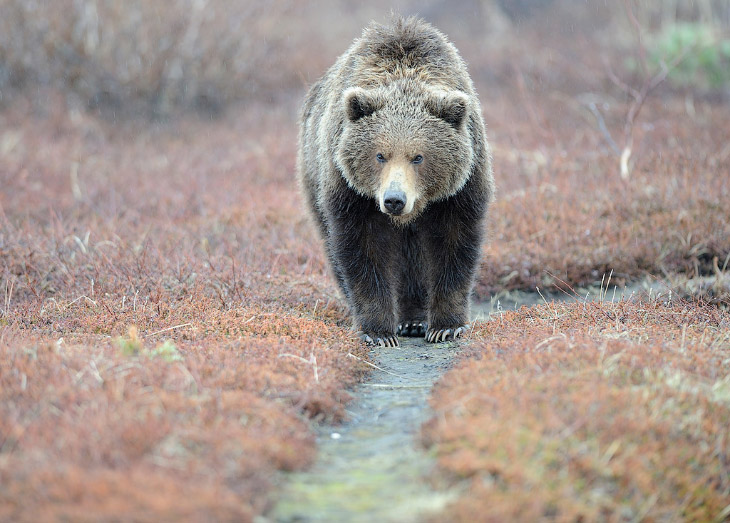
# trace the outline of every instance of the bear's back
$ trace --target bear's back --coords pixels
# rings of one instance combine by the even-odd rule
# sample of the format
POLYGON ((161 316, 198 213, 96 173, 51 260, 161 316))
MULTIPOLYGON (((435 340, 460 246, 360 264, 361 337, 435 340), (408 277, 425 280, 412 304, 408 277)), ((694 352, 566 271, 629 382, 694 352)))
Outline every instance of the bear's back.
POLYGON ((386 26, 374 23, 368 26, 344 56, 344 74, 349 77, 346 85, 368 88, 384 85, 403 79, 416 80, 430 86, 446 90, 459 90, 466 93, 473 93, 473 88, 465 64, 455 48, 442 33, 426 22, 416 18, 398 18, 390 25, 386 26))

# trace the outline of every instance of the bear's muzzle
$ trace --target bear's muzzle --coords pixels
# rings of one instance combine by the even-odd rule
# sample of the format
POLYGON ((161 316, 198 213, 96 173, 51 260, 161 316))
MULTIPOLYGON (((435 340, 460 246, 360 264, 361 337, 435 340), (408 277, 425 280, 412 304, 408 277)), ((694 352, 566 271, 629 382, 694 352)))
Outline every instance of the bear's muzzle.
POLYGON ((415 201, 417 197, 415 183, 415 173, 412 167, 407 164, 403 165, 401 162, 390 162, 383 170, 378 199, 379 206, 381 211, 392 216, 400 216, 407 215, 413 211, 415 201))

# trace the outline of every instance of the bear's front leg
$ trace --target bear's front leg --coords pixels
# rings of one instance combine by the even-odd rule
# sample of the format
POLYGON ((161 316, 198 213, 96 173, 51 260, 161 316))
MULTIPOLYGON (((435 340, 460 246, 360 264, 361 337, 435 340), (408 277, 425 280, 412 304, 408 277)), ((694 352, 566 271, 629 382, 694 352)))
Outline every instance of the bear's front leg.
POLYGON ((374 202, 346 189, 344 193, 339 193, 330 199, 329 206, 330 246, 347 290, 348 299, 361 339, 371 345, 394 347, 399 345, 396 333, 396 288, 394 276, 394 245, 396 241, 394 229, 388 218, 376 208, 374 202))
POLYGON ((428 329, 425 336, 428 342, 441 342, 458 338, 468 329, 469 315, 469 303, 479 260, 482 237, 482 217, 483 213, 480 209, 480 202, 470 201, 471 206, 456 202, 458 195, 433 206, 425 222, 425 248, 428 262, 427 273, 429 284, 429 310, 428 329))
POLYGON ((423 338, 428 328, 427 319, 428 293, 424 269, 426 262, 423 252, 423 247, 417 227, 411 225, 403 228, 400 234, 401 251, 399 265, 400 274, 399 307, 399 323, 397 331, 398 336, 423 338))

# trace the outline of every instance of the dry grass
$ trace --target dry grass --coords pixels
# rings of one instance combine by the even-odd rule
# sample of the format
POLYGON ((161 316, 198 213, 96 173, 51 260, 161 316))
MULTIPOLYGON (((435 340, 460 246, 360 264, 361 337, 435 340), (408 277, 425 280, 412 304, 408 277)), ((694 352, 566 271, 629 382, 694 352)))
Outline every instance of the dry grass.
POLYGON ((720 521, 730 511, 730 438, 730 316, 716 309, 681 301, 645 297, 636 301, 545 305, 506 313, 474 330, 473 356, 443 378, 431 402, 438 414, 424 429, 425 442, 437 450, 440 465, 453 476, 470 479, 467 493, 449 509, 447 519, 465 521, 488 520, 621 521, 654 520, 720 521))
POLYGON ((24 520, 121 518, 139 520, 203 519, 248 520, 265 510, 275 471, 298 469, 312 462, 315 452, 313 435, 304 418, 341 420, 348 396, 345 390, 363 370, 347 352, 363 356, 362 349, 349 337, 346 315, 337 300, 291 181, 293 129, 276 111, 249 113, 246 118, 208 123, 194 119, 180 120, 174 127, 112 126, 82 113, 27 119, 28 109, 22 106, 2 114, 0 218, 0 444, 0 519, 24 520), (244 139, 252 119, 264 135, 253 141, 244 139))
MULTIPOLYGON (((726 310, 730 309, 730 272, 718 269, 714 275, 705 277, 697 277, 693 278, 682 275, 671 278, 671 287, 681 296, 701 300, 702 302, 712 304, 726 310)), ((717 259, 714 260, 715 267, 718 267, 717 259)))
MULTIPOLYGON (((649 274, 661 276, 680 272, 690 277, 715 275, 714 257, 722 268, 730 253, 730 181, 725 168, 730 158, 730 132, 724 122, 730 117, 728 105, 715 99, 661 90, 647 101, 635 125, 632 176, 626 181, 619 176, 619 153, 612 149, 589 108, 593 104, 616 141, 620 139, 628 105, 623 93, 608 81, 604 65, 592 63, 593 55, 575 58, 576 48, 554 46, 539 51, 535 61, 523 60, 524 70, 506 71, 507 86, 493 90, 481 89, 494 154, 497 197, 490 214, 490 235, 476 292, 482 300, 503 289, 544 287, 555 284, 554 275, 575 285, 598 285, 603 275, 613 271, 615 282, 631 281, 649 274), (578 70, 569 61, 587 59, 578 70)), ((572 46, 588 45, 580 40, 572 46)))

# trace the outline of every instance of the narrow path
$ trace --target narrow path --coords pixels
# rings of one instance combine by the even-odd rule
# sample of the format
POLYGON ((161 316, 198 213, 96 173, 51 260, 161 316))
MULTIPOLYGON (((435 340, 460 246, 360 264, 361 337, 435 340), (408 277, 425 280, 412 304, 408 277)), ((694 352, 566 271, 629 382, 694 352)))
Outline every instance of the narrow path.
POLYGON ((270 521, 285 522, 351 521, 390 521, 405 522, 419 520, 419 515, 441 509, 456 494, 452 491, 436 490, 428 481, 434 463, 432 458, 422 450, 417 440, 419 428, 431 414, 427 401, 434 382, 446 371, 458 349, 458 345, 450 343, 437 345, 427 344, 421 339, 401 339, 401 348, 377 348, 372 351, 371 358, 382 370, 373 370, 367 381, 355 388, 347 423, 334 427, 322 427, 318 435, 319 461, 307 471, 290 475, 280 501, 270 516, 270 521))
MULTIPOLYGON (((349 421, 339 426, 321 426, 318 431, 318 460, 309 470, 287 475, 278 504, 261 522, 399 522, 421 521, 430 513, 438 512, 460 493, 458 486, 449 489, 433 483, 435 459, 424 450, 418 440, 419 427, 433 415, 427 403, 434 383, 448 370, 460 348, 459 343, 429 344, 422 339, 401 338, 401 348, 376 348, 371 351, 371 359, 378 367, 353 392, 353 399, 348 409, 349 421)), ((575 299, 561 293, 543 294, 515 292, 497 302, 475 304, 472 321, 487 321, 491 315, 525 305, 529 306, 546 301, 571 301, 575 299)), ((637 283, 606 299, 620 299, 646 287, 637 283)), ((588 299, 598 298, 602 294, 596 289, 588 299)))

